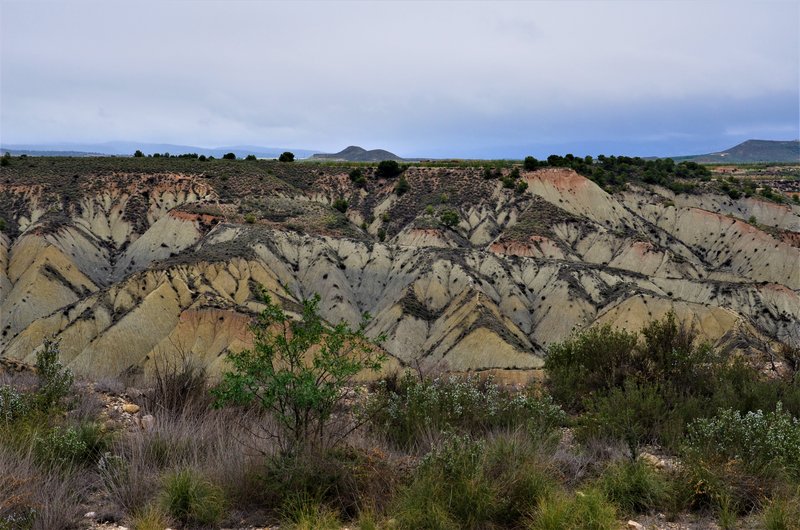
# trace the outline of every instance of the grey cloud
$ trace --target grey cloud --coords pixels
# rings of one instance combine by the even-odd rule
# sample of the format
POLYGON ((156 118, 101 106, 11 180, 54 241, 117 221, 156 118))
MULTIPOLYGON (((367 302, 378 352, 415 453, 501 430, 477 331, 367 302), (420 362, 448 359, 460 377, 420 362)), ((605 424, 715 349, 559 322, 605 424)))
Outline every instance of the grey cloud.
POLYGON ((239 143, 300 146, 333 151, 353 142, 413 154, 452 156, 519 156, 534 146, 610 146, 663 154, 757 135, 780 138, 798 137, 800 5, 795 2, 373 2, 35 2, 2 1, 2 69, 0 138, 3 142, 139 140, 212 145, 239 143))

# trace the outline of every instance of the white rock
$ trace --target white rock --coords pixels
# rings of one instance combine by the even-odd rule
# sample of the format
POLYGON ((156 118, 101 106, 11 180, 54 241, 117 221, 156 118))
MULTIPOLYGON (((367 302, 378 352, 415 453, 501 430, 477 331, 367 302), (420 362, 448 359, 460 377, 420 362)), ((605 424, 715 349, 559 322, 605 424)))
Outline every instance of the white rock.
POLYGON ((627 523, 627 529, 632 530, 643 530, 644 526, 639 523, 635 521, 631 520, 630 519, 627 523))
POLYGON ((141 428, 145 431, 150 432, 154 427, 155 423, 155 419, 152 415, 148 414, 141 417, 140 422, 141 428))
POLYGON ((91 511, 84 514, 84 518, 90 518, 92 519, 96 517, 96 512, 92 511, 91 511))

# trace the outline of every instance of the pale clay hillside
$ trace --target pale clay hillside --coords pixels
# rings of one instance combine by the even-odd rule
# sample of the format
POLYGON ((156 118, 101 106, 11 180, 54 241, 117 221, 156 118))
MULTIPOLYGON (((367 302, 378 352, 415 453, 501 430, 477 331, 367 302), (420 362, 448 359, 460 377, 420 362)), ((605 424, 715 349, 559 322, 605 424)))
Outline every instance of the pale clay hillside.
POLYGON ((366 190, 353 185, 344 166, 295 165, 290 176, 267 170, 221 177, 194 170, 112 171, 89 164, 82 174, 55 179, 4 171, 0 184, 0 213, 8 227, 0 236, 0 356, 31 362, 46 336, 59 338, 64 362, 77 374, 96 377, 148 371, 159 356, 190 355, 217 373, 223 368, 224 353, 252 345, 248 324, 261 307, 257 286, 262 285, 290 311, 304 298, 319 292, 325 319, 356 324, 364 311, 373 315, 367 335, 386 334, 387 372, 400 365, 444 368, 453 371, 491 370, 510 380, 522 380, 541 371, 546 347, 598 322, 635 330, 670 311, 696 325, 703 336, 719 346, 754 352, 773 340, 791 341, 800 321, 800 207, 788 200, 782 204, 755 197, 734 200, 716 190, 678 195, 662 187, 631 183, 626 191, 611 194, 570 169, 552 168, 521 172, 527 190, 505 189, 499 180, 484 180, 479 169, 411 167, 402 173, 411 190, 401 196, 393 192, 395 181, 370 180, 366 190), (444 209, 458 213, 458 224, 446 228, 438 219, 444 209), (344 213, 332 207, 339 198, 349 201, 344 213))

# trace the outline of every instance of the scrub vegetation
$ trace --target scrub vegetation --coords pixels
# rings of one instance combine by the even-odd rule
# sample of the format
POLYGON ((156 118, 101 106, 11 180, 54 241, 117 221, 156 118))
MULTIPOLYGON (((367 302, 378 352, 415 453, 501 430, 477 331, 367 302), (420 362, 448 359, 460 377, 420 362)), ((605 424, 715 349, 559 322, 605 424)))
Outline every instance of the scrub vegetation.
MULTIPOLYGON (((626 520, 663 513, 669 518, 693 517, 730 527, 743 518, 765 528, 795 528, 800 500, 800 376, 796 362, 783 379, 768 379, 740 359, 731 358, 698 341, 693 331, 670 314, 635 334, 598 326, 549 348, 545 382, 506 387, 487 377, 447 375, 407 370, 364 385, 353 379, 364 370, 381 369, 380 347, 343 323, 330 327, 319 318, 317 297, 306 301, 296 321, 270 300, 254 325, 255 347, 230 358, 229 371, 216 383, 187 361, 158 369, 150 386, 136 391, 120 381, 77 382, 59 360, 58 343, 48 342, 39 349, 35 371, 4 374, 0 395, 0 528, 74 528, 90 510, 97 519, 143 528, 278 525, 287 528, 509 528, 618 528, 626 520)), ((798 350, 786 349, 787 362, 798 358, 798 350)))

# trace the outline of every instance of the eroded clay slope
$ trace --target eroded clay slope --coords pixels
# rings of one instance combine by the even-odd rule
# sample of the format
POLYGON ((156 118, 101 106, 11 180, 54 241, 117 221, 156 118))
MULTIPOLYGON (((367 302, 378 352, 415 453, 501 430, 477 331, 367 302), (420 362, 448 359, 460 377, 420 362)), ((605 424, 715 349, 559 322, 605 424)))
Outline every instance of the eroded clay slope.
POLYGON ((695 325, 707 339, 721 343, 749 335, 789 341, 797 332, 800 319, 800 249, 792 242, 800 221, 799 208, 750 199, 734 201, 716 194, 676 195, 660 188, 633 187, 613 195, 573 171, 558 168, 521 173, 528 190, 509 189, 475 169, 409 168, 404 174, 411 190, 398 196, 394 182, 369 177, 365 185, 352 183, 345 168, 273 165, 235 166, 230 178, 207 172, 112 173, 61 181, 15 181, 13 173, 0 186, 0 200, 9 228, 0 237, 0 355, 30 361, 46 336, 60 338, 63 358, 77 373, 96 375, 149 371, 159 360, 190 356, 216 373, 224 366, 225 352, 251 346, 249 324, 261 307, 260 285, 292 312, 303 298, 319 293, 324 318, 357 324, 365 311, 373 315, 367 331, 372 336, 385 335, 390 367, 407 365, 455 370, 534 371, 541 367, 547 346, 599 321, 634 330, 671 310, 695 325), (457 223, 445 227, 441 219, 444 211, 456 212, 457 223), (758 218, 756 227, 742 216, 758 218))

